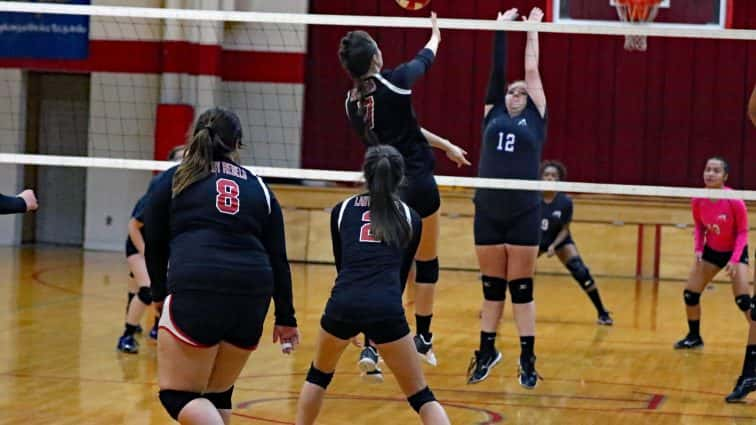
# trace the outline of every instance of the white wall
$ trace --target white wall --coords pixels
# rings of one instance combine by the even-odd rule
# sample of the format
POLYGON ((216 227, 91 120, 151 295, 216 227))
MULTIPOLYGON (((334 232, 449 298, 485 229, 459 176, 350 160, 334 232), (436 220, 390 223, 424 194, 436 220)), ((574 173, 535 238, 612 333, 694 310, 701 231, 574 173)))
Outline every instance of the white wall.
MULTIPOLYGON (((24 75, 20 70, 6 69, 0 69, 0 152, 7 153, 17 153, 21 151, 25 143, 25 122, 26 118, 25 104, 26 84, 24 75)), ((0 165, 0 193, 7 195, 13 195, 23 190, 23 166, 0 165)), ((20 239, 22 219, 22 215, 5 215, 0 217, 0 245, 16 244, 20 239)))

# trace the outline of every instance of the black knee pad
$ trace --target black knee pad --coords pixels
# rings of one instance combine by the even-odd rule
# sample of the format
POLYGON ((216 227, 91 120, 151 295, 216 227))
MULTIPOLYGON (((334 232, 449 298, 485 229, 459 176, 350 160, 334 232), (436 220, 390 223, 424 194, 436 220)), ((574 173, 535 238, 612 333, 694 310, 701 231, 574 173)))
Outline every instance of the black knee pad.
POLYGON ((324 389, 327 389, 334 375, 334 372, 328 373, 323 372, 316 368, 312 363, 305 380, 324 389))
POLYGON ((218 409, 224 409, 228 410, 232 409, 232 395, 234 387, 233 386, 225 391, 217 393, 207 393, 203 394, 203 397, 209 400, 218 409))
POLYGON ((142 286, 141 286, 137 294, 138 299, 144 304, 149 306, 152 302, 152 297, 150 287, 142 286))
POLYGON ((533 301, 533 278, 522 278, 520 279, 516 279, 508 282, 511 297, 513 304, 525 304, 533 301))
POLYGON ((481 277, 484 299, 490 301, 505 301, 506 297, 507 282, 506 279, 482 275, 481 277))
POLYGON ((437 400, 432 392, 427 385, 426 387, 411 396, 407 398, 409 403, 414 410, 419 413, 420 410, 424 404, 435 401, 437 400))
POLYGON ((427 261, 422 261, 416 260, 416 271, 415 282, 422 284, 434 284, 438 281, 439 271, 439 265, 438 258, 427 261))
POLYGON ((689 306, 695 306, 699 305, 701 294, 685 289, 684 292, 684 300, 686 305, 689 306))
POLYGON ((161 390, 159 393, 159 398, 165 409, 174 420, 178 420, 178 415, 185 406, 193 400, 202 397, 200 393, 172 390, 161 390))
POLYGON ((735 302, 740 310, 744 312, 749 310, 752 309, 752 300, 750 296, 748 295, 743 294, 735 297, 735 302))
POLYGON ((589 290, 594 284, 594 278, 590 275, 590 271, 581 258, 579 256, 573 257, 567 261, 566 266, 575 280, 578 282, 583 290, 589 290))

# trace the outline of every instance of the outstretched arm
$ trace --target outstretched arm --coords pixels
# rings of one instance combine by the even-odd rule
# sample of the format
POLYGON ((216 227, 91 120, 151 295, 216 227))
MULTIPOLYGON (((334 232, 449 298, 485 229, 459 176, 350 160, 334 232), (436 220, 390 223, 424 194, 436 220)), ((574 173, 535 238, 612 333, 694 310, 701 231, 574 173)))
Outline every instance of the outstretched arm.
POLYGON ((458 168, 464 165, 470 166, 472 164, 467 160, 465 156, 467 152, 449 141, 435 134, 424 128, 421 128, 421 132, 430 145, 444 151, 449 159, 457 164, 458 168))
POLYGON ((748 109, 749 116, 754 126, 756 126, 756 86, 754 86, 754 88, 750 98, 748 109))
MULTIPOLYGON (((541 116, 545 116, 546 108, 546 99, 539 71, 539 47, 538 32, 532 31, 527 33, 527 39, 525 51, 525 78, 528 94, 537 108, 541 116)), ((541 22, 543 18, 543 11, 537 7, 532 9, 528 18, 523 17, 523 21, 534 22, 541 22)))
MULTIPOLYGON (((488 115, 489 111, 498 103, 504 102, 506 94, 505 86, 506 82, 507 37, 506 32, 502 31, 497 31, 494 36, 494 41, 492 57, 492 65, 485 100, 484 113, 484 117, 488 115)), ((517 9, 513 8, 497 15, 497 21, 511 21, 517 18, 518 14, 517 9)))

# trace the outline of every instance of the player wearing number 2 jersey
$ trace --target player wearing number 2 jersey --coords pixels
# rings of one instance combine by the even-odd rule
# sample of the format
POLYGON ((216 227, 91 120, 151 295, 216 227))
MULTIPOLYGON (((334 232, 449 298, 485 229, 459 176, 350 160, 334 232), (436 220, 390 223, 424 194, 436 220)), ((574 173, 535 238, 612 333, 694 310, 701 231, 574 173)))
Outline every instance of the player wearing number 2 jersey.
MULTIPOLYGON (((488 376, 491 368, 501 360, 502 355, 495 347, 496 332, 503 310, 507 286, 510 291, 514 316, 520 338, 519 383, 529 389, 536 387, 538 376, 535 369, 535 307, 533 297, 533 278, 540 237, 540 193, 532 191, 519 191, 478 189, 475 195, 474 238, 482 279, 484 300, 481 315, 480 348, 474 354, 468 373, 468 383, 480 382, 488 376)), ((538 35, 534 32, 528 32, 525 53, 525 81, 506 82, 506 34, 498 31, 495 35, 492 69, 485 101, 482 142, 479 169, 479 177, 537 180, 542 148, 545 141, 546 123, 546 101, 538 68, 538 35)), ((511 9, 498 16, 498 20, 512 20, 517 18, 517 9, 511 9)), ((540 22, 543 16, 541 9, 535 8, 530 11, 529 21, 540 22)))
POLYGON ((422 222, 416 212, 398 198, 398 189, 403 177, 403 160, 398 151, 391 146, 379 145, 367 149, 363 168, 368 193, 350 197, 332 208, 331 229, 334 257, 338 274, 322 318, 316 353, 301 392, 297 412, 296 425, 305 425, 314 423, 339 359, 350 339, 363 332, 374 341, 414 410, 419 413, 424 424, 449 424, 444 411, 426 384, 404 313, 402 302, 402 289, 417 249, 422 229, 422 222))
POLYGON ((276 198, 262 180, 235 162, 241 139, 241 126, 236 114, 216 107, 199 116, 181 164, 168 170, 156 182, 144 211, 146 259, 155 303, 165 300, 158 333, 158 371, 161 402, 172 417, 182 423, 222 424, 230 420, 232 387, 251 352, 258 344, 271 297, 275 303, 274 341, 281 339, 289 350, 298 340, 292 297, 291 278, 286 253, 282 212, 276 198))

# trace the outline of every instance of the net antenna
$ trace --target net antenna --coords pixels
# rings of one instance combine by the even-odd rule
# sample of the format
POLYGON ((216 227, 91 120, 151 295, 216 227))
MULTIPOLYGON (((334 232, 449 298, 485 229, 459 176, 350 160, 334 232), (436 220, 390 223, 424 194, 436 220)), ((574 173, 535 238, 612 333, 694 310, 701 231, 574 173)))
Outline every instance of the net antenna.
MULTIPOLYGON (((614 3, 620 20, 626 22, 639 25, 648 23, 654 20, 662 3, 662 0, 615 0, 614 3)), ((642 35, 626 35, 624 47, 626 51, 646 51, 647 47, 647 37, 642 35)))

